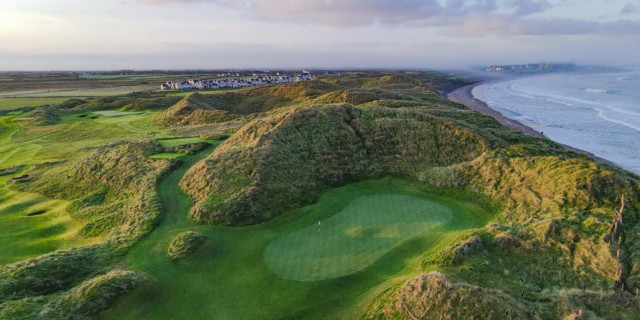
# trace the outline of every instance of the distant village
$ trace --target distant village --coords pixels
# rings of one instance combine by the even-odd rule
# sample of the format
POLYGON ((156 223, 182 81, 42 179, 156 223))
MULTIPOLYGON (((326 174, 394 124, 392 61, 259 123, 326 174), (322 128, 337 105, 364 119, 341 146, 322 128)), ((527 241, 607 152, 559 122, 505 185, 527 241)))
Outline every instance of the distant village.
POLYGON ((288 74, 279 72, 274 75, 268 74, 257 74, 255 73, 250 76, 244 76, 238 73, 233 74, 229 73, 225 74, 227 78, 205 79, 190 79, 186 81, 170 81, 165 83, 160 86, 160 90, 201 90, 227 88, 238 88, 266 84, 272 84, 289 83, 312 80, 316 78, 306 70, 301 73, 295 74, 288 74))
POLYGON ((517 73, 536 72, 569 71, 576 69, 576 64, 566 63, 556 63, 552 64, 544 63, 537 64, 530 64, 508 65, 498 65, 488 66, 484 71, 491 72, 508 72, 517 73))

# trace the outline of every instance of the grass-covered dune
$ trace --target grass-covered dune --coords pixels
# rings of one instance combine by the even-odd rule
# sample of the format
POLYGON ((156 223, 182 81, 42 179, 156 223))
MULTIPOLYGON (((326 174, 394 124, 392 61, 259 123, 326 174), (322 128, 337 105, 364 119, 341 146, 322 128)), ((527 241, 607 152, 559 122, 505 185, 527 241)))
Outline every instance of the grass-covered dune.
POLYGON ((73 219, 82 224, 78 232, 82 237, 103 239, 102 243, 59 251, 32 259, 0 267, 0 315, 4 318, 26 318, 61 319, 70 317, 85 318, 97 315, 108 307, 119 297, 141 284, 146 277, 127 270, 113 271, 112 263, 139 239, 151 231, 160 218, 161 210, 156 191, 157 181, 174 165, 174 161, 148 158, 164 149, 156 142, 122 142, 98 148, 84 159, 33 166, 25 172, 28 179, 11 183, 12 190, 38 192, 53 198, 60 198, 73 201, 65 209, 73 219))
POLYGON ((354 72, 298 83, 196 93, 144 92, 112 97, 69 100, 56 108, 16 111, 0 116, 0 225, 3 229, 0 274, 0 319, 181 319, 265 319, 280 318, 303 319, 634 319, 640 306, 636 293, 640 286, 640 184, 637 176, 566 150, 549 140, 529 137, 502 127, 492 119, 441 98, 438 91, 454 82, 433 73, 354 72), (224 143, 198 137, 228 138, 224 143))
MULTIPOLYGON (((441 87, 444 83, 432 83, 445 81, 439 76, 430 77, 419 74, 412 76, 406 74, 385 72, 387 73, 349 73, 340 77, 326 76, 314 81, 307 81, 274 86, 261 86, 217 92, 190 93, 156 117, 156 122, 164 126, 184 126, 226 122, 233 119, 250 119, 261 116, 274 109, 309 104, 346 103, 354 104, 371 103, 392 104, 401 101, 408 105, 420 105, 420 102, 437 100, 437 94, 430 90, 425 90, 425 86, 441 87)), ((144 100, 138 100, 138 104, 142 105, 147 104, 144 100)))
POLYGON ((174 239, 169 247, 167 254, 168 258, 175 261, 186 258, 193 253, 203 245, 206 240, 206 237, 197 233, 191 231, 187 231, 180 234, 174 239))
POLYGON ((13 183, 13 189, 35 191, 51 197, 73 200, 67 210, 74 219, 84 223, 80 233, 89 236, 107 235, 125 241, 132 241, 152 230, 160 215, 160 208, 155 188, 159 179, 175 165, 175 161, 160 159, 150 159, 151 155, 162 152, 164 148, 156 141, 145 141, 141 142, 119 142, 99 148, 82 160, 68 162, 52 166, 37 166, 26 172, 31 178, 27 181, 13 183))
POLYGON ((336 84, 332 84, 325 81, 315 81, 311 82, 301 82, 275 86, 265 86, 251 87, 238 90, 230 90, 218 92, 214 94, 189 93, 165 111, 157 115, 156 122, 164 126, 184 126, 226 122, 232 120, 246 118, 250 119, 268 111, 282 107, 295 105, 309 100, 329 91, 339 88, 336 84))
POLYGON ((191 216, 197 221, 236 224, 256 223, 267 220, 287 210, 314 202, 324 190, 367 178, 378 177, 388 174, 411 175, 423 168, 435 165, 446 165, 476 158, 485 148, 482 141, 468 131, 441 120, 409 110, 397 110, 379 107, 362 109, 349 105, 319 105, 308 107, 297 108, 269 117, 256 120, 245 126, 224 143, 207 159, 195 165, 180 183, 185 191, 199 201, 192 209, 191 216))
POLYGON ((37 108, 25 115, 22 119, 29 122, 34 125, 41 126, 57 124, 60 120, 60 118, 56 111, 48 109, 42 108, 37 108))
POLYGON ((513 298, 499 291, 488 290, 475 286, 462 283, 450 283, 440 272, 434 272, 427 274, 423 274, 406 282, 392 294, 382 295, 365 317, 372 319, 505 319, 513 320, 530 319, 539 319, 534 315, 530 313, 513 298))
POLYGON ((552 319, 583 315, 589 318, 633 318, 633 314, 640 305, 634 295, 639 287, 639 264, 637 251, 638 209, 637 201, 640 189, 637 178, 614 168, 569 154, 558 156, 527 155, 518 147, 510 147, 510 157, 501 151, 489 152, 472 161, 447 167, 431 168, 419 174, 420 179, 435 188, 455 188, 488 195, 496 204, 497 214, 492 224, 462 237, 448 249, 435 256, 425 258, 422 263, 425 271, 438 270, 461 282, 456 284, 442 284, 439 275, 421 275, 381 295, 368 314, 366 318, 403 318, 436 319, 445 314, 456 314, 463 318, 473 315, 489 315, 488 310, 503 310, 494 317, 552 319), (484 292, 481 299, 473 292, 484 292), (461 290, 470 290, 460 297, 461 290), (517 301, 515 311, 512 297, 517 301), (526 310, 525 317, 520 312, 526 310))
POLYGON ((143 283, 148 280, 144 275, 128 270, 113 270, 106 273, 84 281, 69 291, 42 296, 31 297, 19 300, 14 300, 4 303, 0 309, 0 317, 7 319, 91 319, 99 315, 111 306, 118 299, 143 283))
MULTIPOLYGON (((476 314, 487 308, 505 308, 513 318, 538 317, 551 319, 580 313, 608 318, 628 314, 639 305, 630 298, 640 286, 640 267, 636 239, 639 187, 637 177, 605 164, 598 163, 582 155, 565 151, 555 143, 542 139, 527 137, 500 127, 492 120, 435 97, 417 77, 402 76, 392 79, 345 79, 334 83, 339 90, 315 97, 310 104, 275 111, 244 126, 209 157, 192 167, 180 184, 196 202, 191 211, 192 218, 201 223, 250 224, 267 220, 292 208, 314 202, 323 191, 346 183, 388 175, 402 176, 422 181, 435 193, 464 193, 478 199, 487 199, 496 214, 493 224, 460 237, 450 248, 423 260, 423 271, 438 270, 454 281, 452 285, 441 285, 433 290, 444 292, 442 304, 450 304, 459 299, 460 292, 469 297, 468 314, 476 314), (593 301, 592 295, 601 291, 601 301, 616 301, 607 307, 593 301), (491 292, 495 298, 472 298, 477 292, 491 292), (349 102, 359 104, 313 104, 313 102, 349 102), (578 295, 571 288, 580 288, 578 295)), ((387 313, 372 308, 369 317, 438 318, 421 309, 427 307, 416 301, 387 313)), ((400 298, 406 288, 399 286, 379 298, 375 305, 390 308, 387 302, 400 298)))

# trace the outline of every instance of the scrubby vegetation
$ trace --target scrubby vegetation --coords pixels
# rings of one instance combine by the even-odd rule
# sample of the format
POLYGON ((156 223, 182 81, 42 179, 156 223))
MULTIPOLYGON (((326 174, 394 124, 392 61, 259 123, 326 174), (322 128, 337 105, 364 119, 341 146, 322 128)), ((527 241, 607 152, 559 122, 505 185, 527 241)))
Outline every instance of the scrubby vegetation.
POLYGON ((93 99, 70 99, 58 105, 58 108, 68 111, 101 110, 117 109, 130 110, 161 109, 165 109, 180 101, 181 97, 158 95, 147 91, 145 92, 136 92, 125 95, 101 97, 93 99))
POLYGON ((173 146, 165 147, 164 152, 171 153, 182 153, 192 155, 197 153, 211 146, 211 144, 207 142, 197 142, 193 143, 190 143, 173 146))
POLYGON ((511 297, 506 295, 499 291, 488 290, 471 285, 460 283, 449 283, 444 276, 437 272, 423 274, 405 283, 401 287, 382 296, 364 318, 369 319, 498 319, 539 319, 534 314, 511 297))
POLYGON ((60 121, 60 118, 56 111, 48 109, 42 108, 37 108, 23 116, 24 117, 20 118, 25 120, 23 121, 27 121, 34 125, 41 126, 56 124, 60 121))
MULTIPOLYGON (((337 80, 332 89, 341 88, 346 83, 357 88, 343 89, 314 97, 312 102, 333 103, 351 102, 358 105, 311 105, 286 109, 252 121, 221 145, 211 157, 194 166, 180 184, 197 202, 191 211, 192 218, 203 223, 250 224, 267 220, 291 208, 314 202, 322 191, 350 182, 393 174, 421 180, 434 192, 446 194, 458 190, 490 199, 489 205, 497 212, 493 229, 478 230, 478 235, 460 239, 435 257, 424 258, 424 270, 437 269, 480 290, 494 290, 498 296, 517 300, 525 296, 559 302, 562 293, 553 288, 582 288, 594 291, 636 292, 639 278, 634 240, 637 220, 639 187, 635 176, 567 151, 547 140, 527 137, 501 128, 492 120, 440 99, 421 87, 419 77, 404 76, 374 80, 360 78, 337 80), (519 259, 507 259, 512 255, 519 259)), ((576 310, 554 308, 555 303, 537 302, 513 305, 529 317, 555 318, 567 316, 576 310)), ((591 309, 575 295, 571 297, 572 305, 583 305, 582 312, 608 318, 628 312, 628 304, 601 310, 591 309)), ((471 310, 482 310, 484 302, 471 299, 471 310)), ((402 316, 411 318, 410 311, 398 309, 402 316)))
POLYGON ((195 252, 206 241, 206 237, 197 233, 190 231, 180 233, 180 234, 174 238, 170 245, 168 250, 167 255, 169 259, 175 261, 186 258, 195 252))
POLYGON ((75 248, 68 251, 57 251, 41 257, 0 268, 0 285, 2 289, 0 310, 8 316, 23 313, 50 319, 63 319, 71 316, 81 318, 99 314, 120 296, 138 285, 142 277, 130 272, 110 273, 91 280, 81 281, 105 271, 113 260, 122 254, 139 239, 150 232, 161 216, 161 211, 156 191, 157 181, 176 164, 168 160, 153 160, 148 157, 164 149, 157 143, 152 141, 140 142, 123 142, 98 148, 86 158, 78 161, 60 163, 52 166, 32 166, 28 174, 33 178, 25 182, 15 182, 12 186, 15 190, 36 191, 53 198, 61 198, 74 201, 67 207, 67 212, 84 226, 78 231, 85 237, 101 236, 107 240, 101 244, 75 248))
POLYGON ((220 146, 210 158, 199 163, 190 170, 181 183, 184 190, 200 202, 192 208, 192 216, 196 221, 238 224, 254 223, 266 220, 289 209, 314 202, 324 190, 369 177, 375 177, 387 174, 412 174, 421 167, 454 163, 475 158, 482 152, 485 144, 465 129, 452 126, 447 122, 407 110, 396 110, 376 107, 362 109, 347 105, 320 105, 309 107, 298 108, 267 118, 258 119, 247 125, 220 146))
POLYGON ((0 305, 0 317, 7 319, 91 319, 108 309, 117 299, 126 294, 147 280, 145 276, 132 271, 113 270, 85 281, 69 291, 44 297, 36 297, 10 301, 0 305))
MULTIPOLYGON (((141 283, 144 277, 125 270, 107 273, 113 263, 141 238, 150 232, 161 218, 161 210, 156 188, 158 181, 177 164, 178 160, 167 160, 151 159, 151 155, 164 151, 165 147, 152 140, 114 141, 98 147, 83 149, 79 157, 68 160, 47 162, 27 166, 19 165, 3 170, 8 174, 14 174, 13 178, 6 180, 13 193, 28 192, 37 192, 50 198, 71 201, 64 211, 82 226, 76 231, 80 236, 102 243, 53 252, 36 258, 0 267, 0 312, 3 318, 44 318, 48 319, 87 318, 97 315, 111 305, 115 300, 141 283), (16 172, 29 179, 17 179, 16 172)), ((194 152, 210 145, 196 143, 183 151, 194 152)), ((47 235, 41 231, 41 236, 47 235)))
POLYGON ((145 141, 143 142, 121 142, 97 148, 91 155, 80 161, 64 163, 53 167, 35 168, 28 172, 33 179, 27 182, 14 184, 13 189, 35 191, 53 198, 61 198, 73 201, 67 210, 74 219, 84 223, 80 232, 86 236, 107 235, 119 242, 132 242, 151 231, 160 217, 161 212, 155 188, 159 179, 175 166, 176 161, 148 158, 153 154, 162 152, 163 147, 155 141, 145 141))
POLYGON ((8 238, 27 235, 18 219, 42 219, 47 239, 64 234, 68 248, 55 242, 22 258, 6 257, 7 264, 0 267, 0 318, 82 319, 103 316, 114 318, 174 318, 178 315, 194 318, 381 318, 418 319, 467 318, 492 319, 633 318, 640 307, 636 294, 640 288, 639 177, 571 152, 546 139, 528 137, 501 127, 496 121, 441 98, 438 92, 453 82, 433 73, 359 73, 355 72, 298 83, 182 95, 146 92, 110 97, 70 100, 55 107, 2 116, 0 131, 0 196, 11 201, 0 212, 14 214, 1 223, 11 251, 31 246, 8 238), (451 210, 451 222, 436 221, 437 227, 395 235, 389 207, 368 203, 349 217, 363 219, 343 224, 339 214, 358 199, 387 195, 428 198, 451 210), (354 262, 338 252, 353 241, 361 253, 375 246, 374 256, 354 262), (317 233, 317 221, 332 238, 319 247, 305 232, 317 233), (205 224, 252 225, 241 228, 200 225, 186 219, 188 210, 192 219, 205 224), (198 259, 170 262, 198 250, 198 259), (118 298, 153 278, 127 299, 118 298), (27 218, 29 213, 51 209, 52 213, 27 218), (306 265, 286 264, 307 255, 306 265), (203 139, 228 139, 215 149, 218 142, 203 139), (239 307, 249 297, 253 304, 239 307))

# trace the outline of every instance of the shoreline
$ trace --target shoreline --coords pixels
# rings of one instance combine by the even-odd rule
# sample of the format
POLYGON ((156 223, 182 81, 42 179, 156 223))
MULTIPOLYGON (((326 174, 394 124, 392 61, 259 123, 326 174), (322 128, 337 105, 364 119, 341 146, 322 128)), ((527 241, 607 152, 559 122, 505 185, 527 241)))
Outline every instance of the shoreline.
POLYGON ((475 111, 493 118, 503 126, 510 129, 518 131, 529 136, 540 137, 544 137, 544 135, 530 127, 525 125, 518 121, 506 117, 499 112, 491 108, 484 102, 473 97, 472 93, 472 89, 477 86, 489 82, 487 81, 481 81, 463 86, 452 91, 446 95, 447 99, 464 105, 475 111))
MULTIPOLYGON (((473 97, 472 91, 474 87, 488 82, 491 80, 483 80, 460 87, 448 93, 445 98, 451 101, 462 104, 474 111, 493 118, 503 126, 509 129, 515 130, 529 136, 549 139, 540 132, 516 120, 505 117, 502 113, 491 108, 484 102, 473 97)), ((568 151, 587 155, 588 158, 613 166, 635 175, 639 175, 635 171, 610 161, 597 156, 589 152, 552 140, 553 141, 568 151)))

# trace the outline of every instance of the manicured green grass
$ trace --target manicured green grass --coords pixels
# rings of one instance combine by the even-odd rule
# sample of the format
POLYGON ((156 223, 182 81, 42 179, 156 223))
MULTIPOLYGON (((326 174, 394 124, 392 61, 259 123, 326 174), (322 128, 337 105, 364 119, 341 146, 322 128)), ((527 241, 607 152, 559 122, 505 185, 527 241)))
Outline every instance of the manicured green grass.
POLYGON ((22 95, 17 96, 32 97, 63 97, 67 99, 72 98, 81 98, 102 96, 121 95, 139 91, 152 90, 158 87, 154 85, 125 85, 121 86, 104 87, 94 88, 63 89, 54 89, 46 91, 42 91, 28 92, 22 95))
MULTIPOLYGON (((425 194, 421 184, 397 179, 386 179, 362 182, 329 191, 315 204, 292 211, 263 224, 245 227, 231 227, 199 225, 189 220, 187 215, 191 202, 177 186, 182 176, 191 165, 211 152, 211 148, 195 156, 185 156, 183 165, 167 177, 160 185, 159 190, 166 216, 161 225, 150 235, 137 244, 126 257, 124 262, 134 269, 148 273, 154 280, 127 296, 104 317, 111 319, 262 319, 279 318, 330 319, 357 318, 377 295, 393 284, 421 272, 420 262, 424 256, 432 254, 449 245, 462 230, 483 226, 491 216, 477 205, 454 199, 425 194), (379 258, 353 274, 329 280, 311 281, 299 281, 289 280, 271 271, 265 262, 265 251, 269 244, 306 228, 314 228, 318 220, 324 221, 325 233, 331 232, 331 224, 341 225, 354 202, 356 207, 372 206, 358 203, 367 199, 384 199, 390 196, 396 200, 410 199, 407 208, 425 206, 441 212, 440 218, 426 219, 446 223, 441 229, 406 237, 406 241, 398 240, 378 253, 379 258), (177 263, 170 262, 165 254, 174 236, 186 231, 194 231, 207 236, 209 240, 191 257, 177 263)), ((354 226, 353 234, 358 235, 358 226, 354 226)), ((411 221, 410 215, 405 215, 405 222, 411 221)))
POLYGON ((80 118, 73 116, 65 116, 60 124, 36 127, 28 126, 23 123, 17 124, 13 122, 16 117, 4 117, 3 125, 10 129, 4 134, 0 135, 0 152, 0 167, 23 164, 30 164, 69 159, 86 155, 90 148, 102 145, 111 141, 126 139, 140 139, 156 137, 162 137, 162 133, 153 131, 152 114, 93 119, 88 117, 80 118))
POLYGON ((170 147, 187 144, 191 143, 195 143, 199 142, 208 141, 200 138, 169 138, 165 139, 159 140, 159 143, 165 147, 170 147))
POLYGON ((420 234, 442 232, 442 227, 451 220, 453 213, 449 208, 436 202, 413 196, 398 194, 377 194, 356 199, 351 202, 341 211, 329 219, 283 236, 268 245, 265 252, 265 261, 270 270, 287 279, 304 281, 329 279, 347 275, 361 270, 370 265, 397 245, 420 234))
MULTIPOLYGON (((3 185, 0 189, 0 241, 0 265, 6 264, 35 257, 59 249, 69 248, 80 245, 98 242, 100 238, 83 238, 77 234, 80 225, 65 213, 66 201, 53 200, 37 194, 9 191, 3 185)), ((0 184, 4 184, 6 177, 0 179, 0 184)))
POLYGON ((182 153, 160 153, 158 154, 153 155, 149 158, 158 159, 178 159, 186 155, 182 153))
POLYGON ((140 112, 121 111, 117 110, 106 110, 102 111, 96 111, 92 113, 108 117, 116 117, 120 116, 133 115, 140 114, 140 112))
POLYGON ((65 97, 62 98, 58 97, 12 97, 10 98, 0 98, 0 110, 10 110, 23 107, 37 107, 45 105, 53 105, 61 103, 69 99, 65 97))
MULTIPOLYGON (((21 171, 0 177, 0 244, 0 264, 5 264, 34 257, 56 250, 96 242, 100 240, 96 238, 88 239, 80 236, 76 233, 80 226, 65 212, 66 201, 55 200, 36 194, 8 190, 5 184, 9 178, 21 175, 21 171), (42 211, 46 212, 38 215, 27 216, 42 211)), ((60 125, 40 127, 31 127, 20 124, 14 123, 15 116, 0 117, 0 125, 5 129, 0 131, 0 169, 20 165, 26 165, 54 160, 64 159, 67 154, 75 154, 76 150, 85 146, 87 141, 69 141, 73 136, 65 135, 74 132, 70 125, 60 125)), ((81 140, 82 135, 75 138, 81 140)))
MULTIPOLYGON (((45 163, 51 161, 62 161, 87 156, 92 147, 103 145, 111 141, 126 139, 165 137, 165 133, 155 131, 152 120, 155 113, 142 113, 115 117, 101 117, 97 119, 86 117, 80 118, 78 114, 63 114, 61 124, 42 126, 32 126, 22 121, 16 121, 19 116, 0 116, 0 169, 21 165, 29 165, 45 163)), ((0 242, 0 265, 30 258, 56 250, 100 241, 100 238, 85 238, 77 234, 80 227, 65 211, 66 201, 55 200, 36 194, 9 190, 5 183, 10 177, 22 175, 22 170, 12 174, 0 176, 0 242), (47 212, 33 216, 26 216, 39 211, 47 212)))

